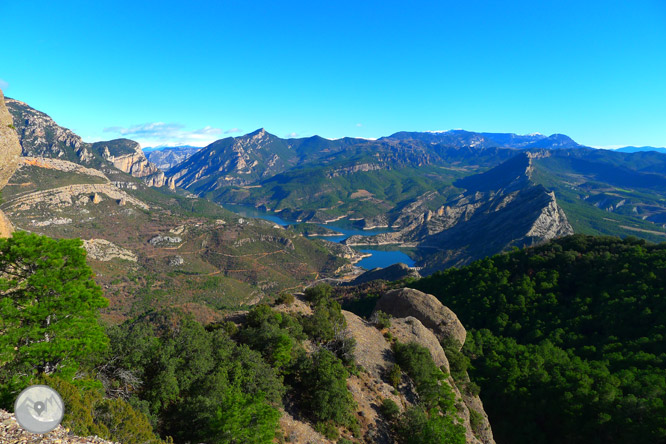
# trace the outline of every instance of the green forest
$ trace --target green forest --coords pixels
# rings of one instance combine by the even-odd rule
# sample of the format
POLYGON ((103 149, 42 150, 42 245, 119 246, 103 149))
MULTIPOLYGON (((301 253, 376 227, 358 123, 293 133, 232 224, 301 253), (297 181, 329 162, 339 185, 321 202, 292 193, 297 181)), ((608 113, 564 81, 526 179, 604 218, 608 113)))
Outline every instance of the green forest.
POLYGON ((471 363, 470 376, 481 388, 481 395, 498 443, 580 443, 593 442, 616 443, 666 443, 666 244, 651 244, 639 239, 573 235, 544 245, 487 258, 460 269, 449 269, 410 284, 415 288, 433 294, 456 313, 469 332, 463 351, 471 363))
MULTIPOLYGON (((98 315, 108 302, 95 282, 80 240, 58 240, 17 231, 12 238, 0 240, 0 408, 11 410, 16 395, 29 384, 46 383, 60 392, 68 408, 63 424, 78 435, 96 435, 125 443, 262 443, 285 440, 278 423, 284 409, 310 424, 319 432, 337 442, 353 442, 361 438, 357 408, 347 380, 362 371, 355 362, 355 340, 346 333, 346 321, 329 285, 320 285, 304 291, 310 314, 284 312, 266 304, 255 305, 238 321, 203 325, 177 309, 150 311, 119 325, 102 325, 98 315)), ((408 284, 436 296, 456 313, 469 332, 461 355, 451 344, 444 344, 455 380, 465 380, 464 371, 470 372, 469 390, 480 392, 498 443, 666 442, 666 244, 651 244, 639 239, 575 235, 540 246, 483 259, 461 269, 452 268, 408 284)), ((448 375, 435 365, 426 348, 391 340, 396 363, 385 379, 396 387, 408 380, 418 395, 416 405, 404 410, 387 398, 380 408, 398 443, 465 443, 464 431, 457 419, 451 388, 442 382, 448 375)), ((288 306, 294 303, 294 295, 284 293, 274 303, 288 306)), ((390 325, 390 318, 379 316, 376 325, 381 329, 390 325)))

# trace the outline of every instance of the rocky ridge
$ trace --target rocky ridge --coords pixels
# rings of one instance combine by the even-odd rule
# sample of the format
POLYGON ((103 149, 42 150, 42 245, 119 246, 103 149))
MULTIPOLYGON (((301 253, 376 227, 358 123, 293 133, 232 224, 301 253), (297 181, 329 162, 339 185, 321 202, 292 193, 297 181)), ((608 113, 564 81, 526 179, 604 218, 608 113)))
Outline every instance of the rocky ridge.
POLYGON ((32 210, 44 206, 50 208, 59 208, 76 205, 80 206, 90 202, 97 204, 106 199, 114 200, 117 204, 122 205, 130 204, 135 206, 144 210, 148 210, 149 206, 140 200, 133 197, 111 184, 77 184, 41 191, 37 191, 15 196, 3 204, 3 209, 12 212, 16 212, 32 210))
POLYGON ((564 212, 557 203, 555 194, 544 187, 530 182, 534 168, 532 160, 550 156, 549 152, 524 152, 486 172, 462 179, 455 185, 467 190, 435 210, 428 209, 428 202, 435 197, 435 193, 431 193, 406 206, 395 220, 393 227, 401 227, 398 231, 369 236, 354 235, 343 241, 347 245, 383 245, 394 244, 412 247, 416 246, 429 250, 428 257, 420 262, 427 273, 446 267, 463 265, 477 259, 502 252, 514 246, 530 246, 573 233, 573 229, 564 212))
POLYGON ((89 167, 98 168, 105 164, 112 165, 122 171, 141 179, 150 186, 159 187, 166 186, 173 188, 175 183, 166 177, 162 171, 154 164, 147 160, 138 143, 127 139, 120 139, 92 144, 85 142, 77 135, 69 129, 59 126, 53 119, 43 112, 35 110, 26 104, 15 99, 5 98, 5 102, 12 117, 12 122, 17 131, 23 156, 34 158, 48 158, 68 161, 89 167))

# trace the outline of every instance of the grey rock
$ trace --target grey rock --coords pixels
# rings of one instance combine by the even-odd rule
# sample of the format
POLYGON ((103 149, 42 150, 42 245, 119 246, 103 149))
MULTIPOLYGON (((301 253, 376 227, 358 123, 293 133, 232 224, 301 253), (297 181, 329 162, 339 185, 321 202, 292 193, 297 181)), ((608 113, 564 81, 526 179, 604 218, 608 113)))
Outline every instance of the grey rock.
POLYGON ((375 311, 382 311, 391 315, 396 318, 402 318, 411 316, 417 319, 426 327, 432 330, 439 340, 443 342, 454 340, 459 343, 461 348, 464 343, 466 336, 466 331, 454 312, 444 305, 432 295, 410 288, 402 288, 386 292, 377 302, 375 311))

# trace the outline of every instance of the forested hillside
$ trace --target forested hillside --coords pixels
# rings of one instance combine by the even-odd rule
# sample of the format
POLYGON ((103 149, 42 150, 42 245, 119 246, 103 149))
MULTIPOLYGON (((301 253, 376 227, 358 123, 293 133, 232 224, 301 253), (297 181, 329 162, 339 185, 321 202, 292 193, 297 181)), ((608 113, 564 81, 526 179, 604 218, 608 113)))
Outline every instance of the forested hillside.
POLYGON ((463 351, 471 361, 470 377, 481 386, 481 392, 497 441, 501 443, 648 443, 666 442, 666 253, 666 244, 650 244, 638 239, 573 235, 541 246, 484 259, 460 269, 450 269, 413 283, 413 287, 435 295, 456 313, 469 332, 463 351))

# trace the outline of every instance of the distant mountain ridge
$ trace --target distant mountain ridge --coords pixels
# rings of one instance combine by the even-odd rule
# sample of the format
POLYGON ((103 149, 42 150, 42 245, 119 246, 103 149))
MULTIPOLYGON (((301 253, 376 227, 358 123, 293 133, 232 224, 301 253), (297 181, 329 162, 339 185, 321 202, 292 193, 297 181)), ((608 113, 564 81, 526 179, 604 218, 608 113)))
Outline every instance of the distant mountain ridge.
POLYGON ((666 148, 660 147, 642 146, 640 147, 630 146, 619 148, 614 151, 618 152, 633 153, 639 152, 652 151, 666 154, 666 148))
POLYGON ((494 147, 524 149, 531 149, 535 148, 548 149, 576 148, 582 146, 566 135, 558 134, 547 136, 537 133, 526 135, 520 135, 512 133, 480 133, 462 130, 452 130, 441 132, 401 132, 379 139, 410 140, 416 140, 433 144, 442 144, 457 147, 468 147, 489 148, 494 147))
POLYGON ((176 165, 186 160, 203 148, 187 145, 182 146, 144 148, 143 150, 148 160, 156 164, 159 169, 166 171, 176 165))

